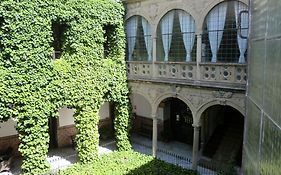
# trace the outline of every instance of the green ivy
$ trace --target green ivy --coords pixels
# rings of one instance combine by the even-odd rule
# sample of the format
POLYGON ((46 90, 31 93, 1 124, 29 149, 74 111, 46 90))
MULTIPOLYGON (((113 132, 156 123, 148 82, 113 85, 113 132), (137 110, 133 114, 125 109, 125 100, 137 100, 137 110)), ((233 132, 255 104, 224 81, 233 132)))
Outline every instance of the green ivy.
POLYGON ((20 143, 19 150, 24 158, 22 166, 23 173, 30 174, 39 174, 48 171, 49 166, 46 161, 49 140, 48 129, 48 122, 49 118, 58 116, 58 109, 65 106, 75 109, 75 121, 78 132, 76 139, 78 152, 81 163, 89 163, 98 159, 98 126, 99 119, 98 112, 101 105, 106 101, 114 103, 116 107, 115 127, 117 146, 118 150, 127 150, 131 149, 128 132, 130 128, 128 91, 124 55, 125 38, 123 26, 123 16, 124 10, 122 4, 113 0, 0 0, 0 96, 0 122, 5 121, 12 117, 17 121, 17 129, 19 133, 20 143), (62 53, 59 59, 52 60, 54 36, 53 38, 52 24, 59 24, 65 27, 62 39, 62 53))
POLYGON ((100 160, 95 162, 92 164, 84 164, 82 165, 78 163, 58 173, 58 174, 63 175, 108 175, 112 174, 117 175, 156 175, 160 174, 167 175, 198 175, 198 173, 194 171, 181 168, 181 167, 171 164, 165 162, 154 158, 154 157, 131 151, 123 151, 119 152, 115 152, 102 156, 100 160))

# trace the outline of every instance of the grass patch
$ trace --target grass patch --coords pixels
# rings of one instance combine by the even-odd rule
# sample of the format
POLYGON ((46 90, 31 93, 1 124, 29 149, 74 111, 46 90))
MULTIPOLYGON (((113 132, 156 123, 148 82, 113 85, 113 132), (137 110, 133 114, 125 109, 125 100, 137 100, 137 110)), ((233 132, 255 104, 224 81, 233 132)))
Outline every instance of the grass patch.
POLYGON ((63 175, 155 175, 159 174, 164 175, 197 175, 197 173, 191 170, 187 170, 177 166, 169 164, 157 159, 155 159, 151 156, 148 156, 137 152, 131 151, 124 151, 122 152, 115 152, 102 156, 99 160, 92 164, 87 164, 83 165, 78 163, 65 170, 62 171, 58 174, 63 175))

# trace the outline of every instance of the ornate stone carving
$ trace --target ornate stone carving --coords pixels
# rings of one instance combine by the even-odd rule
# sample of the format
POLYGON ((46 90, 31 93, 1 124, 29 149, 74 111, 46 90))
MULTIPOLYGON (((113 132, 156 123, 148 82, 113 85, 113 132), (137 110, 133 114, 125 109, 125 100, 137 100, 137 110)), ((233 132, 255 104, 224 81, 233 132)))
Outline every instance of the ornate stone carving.
POLYGON ((148 10, 149 17, 153 20, 155 20, 156 16, 157 17, 159 6, 158 8, 158 4, 154 3, 155 4, 151 4, 149 7, 149 12, 148 10))
POLYGON ((226 100, 224 99, 220 99, 219 101, 220 105, 221 105, 225 106, 226 104, 226 100))
POLYGON ((148 96, 152 102, 153 101, 154 101, 156 97, 157 95, 158 97, 158 95, 157 91, 151 88, 152 89, 148 89, 148 96))
POLYGON ((181 89, 181 87, 180 86, 172 85, 171 88, 172 92, 176 94, 174 95, 178 95, 180 93, 181 89))
POLYGON ((203 98, 201 96, 197 95, 193 95, 187 94, 186 97, 193 105, 196 109, 197 108, 201 105, 203 104, 203 98))
POLYGON ((233 94, 232 92, 218 91, 214 91, 212 92, 213 96, 213 97, 218 98, 230 98, 234 95, 233 94))

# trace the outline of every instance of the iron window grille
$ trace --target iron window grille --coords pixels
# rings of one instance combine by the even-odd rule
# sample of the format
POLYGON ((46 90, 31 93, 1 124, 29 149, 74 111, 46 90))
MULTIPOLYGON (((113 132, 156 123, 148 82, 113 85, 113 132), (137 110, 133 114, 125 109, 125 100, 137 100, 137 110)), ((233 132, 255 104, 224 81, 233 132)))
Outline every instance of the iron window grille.
POLYGON ((219 4, 211 10, 205 19, 204 25, 204 29, 202 37, 202 62, 211 62, 234 63, 247 63, 247 37, 244 36, 248 36, 248 14, 243 12, 247 11, 248 7, 244 3, 236 1, 227 1, 219 4), (216 43, 218 44, 217 49, 217 53, 215 60, 214 57, 215 52, 213 47, 215 47, 216 43), (212 22, 214 24, 218 24, 218 26, 211 26, 212 22), (222 35, 220 40, 220 34, 222 35), (225 19, 223 18, 225 14, 225 19), (209 27, 207 26, 209 22, 209 27), (240 26, 240 31, 238 30, 240 26), (216 41, 213 40, 216 39, 216 41))
POLYGON ((161 19, 157 29, 157 44, 156 48, 157 56, 157 61, 185 62, 192 62, 196 61, 196 47, 197 39, 195 33, 195 22, 192 16, 185 11, 176 9, 170 11, 161 19), (187 54, 190 54, 190 58, 187 58, 187 54), (167 47, 170 43, 170 47, 168 48, 167 47), (166 48, 166 53, 164 52, 166 48), (166 25, 164 23, 165 21, 166 25), (168 53, 167 50, 168 49, 168 53))
POLYGON ((150 26, 148 22, 144 17, 140 16, 133 16, 126 21, 126 37, 127 41, 126 46, 126 60, 131 61, 152 61, 152 46, 151 31, 150 26))

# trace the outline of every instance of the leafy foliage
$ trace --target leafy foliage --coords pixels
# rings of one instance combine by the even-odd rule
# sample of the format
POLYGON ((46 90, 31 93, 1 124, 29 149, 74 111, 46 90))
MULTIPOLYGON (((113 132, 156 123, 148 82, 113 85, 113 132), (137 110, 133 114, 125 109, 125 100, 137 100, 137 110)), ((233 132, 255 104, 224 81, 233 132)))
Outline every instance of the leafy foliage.
POLYGON ((193 171, 184 169, 180 167, 170 164, 166 163, 162 161, 146 155, 131 151, 125 151, 121 152, 115 152, 101 157, 99 161, 97 161, 93 164, 86 164, 82 165, 78 163, 67 169, 58 174, 65 175, 81 175, 79 174, 88 175, 108 175, 112 174, 117 175, 154 175, 158 174, 175 175, 196 175, 197 173, 193 171))
POLYGON ((0 121, 5 121, 12 117, 17 120, 17 128, 21 142, 19 149, 24 158, 22 166, 23 172, 27 174, 38 174, 48 171, 48 165, 46 161, 49 140, 48 129, 48 121, 50 117, 57 117, 59 108, 66 106, 75 109, 75 121, 78 132, 76 139, 80 162, 89 163, 98 159, 98 130, 97 126, 99 119, 98 112, 101 105, 105 101, 113 102, 116 106, 116 115, 115 124, 117 147, 121 150, 129 150, 131 146, 128 139, 129 119, 128 105, 129 103, 125 69, 124 54, 123 8, 121 3, 111 0, 56 0, 52 1, 46 0, 1 0, 0 5, 0 81, 0 121), (52 59, 53 48, 61 47, 60 59, 52 59), (64 28, 63 32, 58 35, 53 34, 55 24, 64 28), (55 40, 59 36, 59 44, 55 40))

